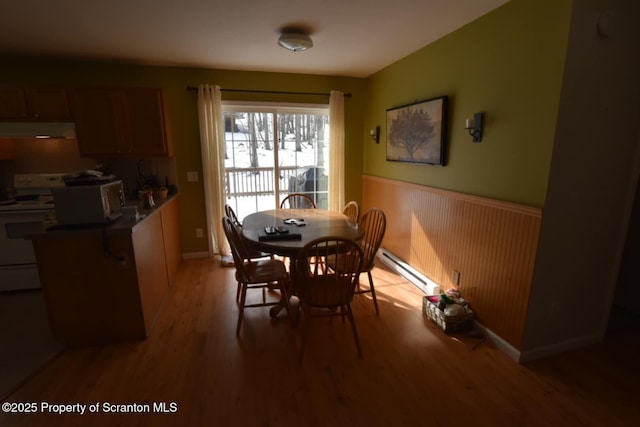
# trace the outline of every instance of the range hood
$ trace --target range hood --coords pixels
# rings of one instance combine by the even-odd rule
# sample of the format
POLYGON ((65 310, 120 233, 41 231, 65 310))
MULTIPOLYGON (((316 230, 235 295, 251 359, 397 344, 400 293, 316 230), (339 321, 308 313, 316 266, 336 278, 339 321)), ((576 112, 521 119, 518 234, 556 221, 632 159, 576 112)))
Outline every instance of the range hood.
POLYGON ((75 125, 73 122, 0 122, 0 138, 27 138, 31 139, 36 138, 76 138, 75 125))

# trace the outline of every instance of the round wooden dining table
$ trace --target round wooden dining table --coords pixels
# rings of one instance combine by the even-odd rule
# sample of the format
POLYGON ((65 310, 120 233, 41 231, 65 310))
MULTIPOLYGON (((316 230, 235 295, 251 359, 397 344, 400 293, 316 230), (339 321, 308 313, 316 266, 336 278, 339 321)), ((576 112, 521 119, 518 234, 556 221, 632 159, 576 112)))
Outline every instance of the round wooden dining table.
POLYGON ((317 238, 329 236, 339 237, 357 241, 362 238, 364 231, 358 225, 342 213, 320 209, 276 209, 253 213, 244 218, 242 225, 242 235, 252 247, 263 252, 270 253, 295 259, 302 248, 309 242, 317 238), (285 235, 281 239, 264 241, 259 238, 265 235, 265 227, 284 227, 289 230, 290 238, 285 235), (304 227, 285 223, 289 219, 298 220, 299 223, 304 223, 304 227))
MULTIPOLYGON (((277 209, 254 213, 247 216, 242 222, 242 235, 251 247, 262 252, 283 256, 289 258, 289 271, 292 278, 292 288, 290 294, 295 294, 296 260, 301 249, 308 243, 317 238, 330 236, 344 238, 357 241, 363 237, 364 231, 356 223, 340 212, 336 212, 319 209, 277 209), (280 236, 275 240, 263 240, 265 235, 265 227, 286 227, 289 231, 289 236, 280 236), (299 226, 292 224, 287 224, 288 220, 294 220, 305 225, 299 226)), ((270 315, 275 318, 285 305, 284 300, 278 305, 270 308, 270 315)))

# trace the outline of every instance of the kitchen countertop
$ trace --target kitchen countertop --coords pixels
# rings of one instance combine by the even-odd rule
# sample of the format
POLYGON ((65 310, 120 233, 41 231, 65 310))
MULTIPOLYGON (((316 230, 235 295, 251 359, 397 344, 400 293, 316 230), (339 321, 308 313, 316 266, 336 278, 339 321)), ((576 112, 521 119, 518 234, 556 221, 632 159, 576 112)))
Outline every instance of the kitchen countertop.
POLYGON ((131 230, 150 216, 153 215, 162 209, 162 207, 175 198, 177 194, 166 197, 167 199, 155 201, 155 207, 147 210, 144 206, 144 202, 136 200, 132 201, 128 200, 125 206, 137 206, 139 217, 135 222, 125 220, 122 216, 109 224, 112 230, 131 230))
POLYGON ((179 194, 169 195, 166 199, 156 201, 156 207, 149 209, 144 209, 144 201, 132 200, 127 200, 126 206, 137 206, 139 217, 135 222, 128 221, 121 217, 111 222, 104 224, 97 224, 59 227, 54 223, 48 224, 44 232, 34 234, 28 237, 32 239, 49 238, 58 238, 77 234, 102 232, 111 233, 133 233, 138 225, 161 210, 164 206, 176 198, 179 194))

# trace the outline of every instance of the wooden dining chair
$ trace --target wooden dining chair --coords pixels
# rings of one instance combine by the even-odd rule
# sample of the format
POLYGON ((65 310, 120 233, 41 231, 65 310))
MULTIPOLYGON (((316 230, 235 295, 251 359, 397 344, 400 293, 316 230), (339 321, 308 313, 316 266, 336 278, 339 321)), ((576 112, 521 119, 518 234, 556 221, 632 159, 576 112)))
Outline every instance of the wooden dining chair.
MULTIPOLYGON (((268 257, 273 258, 272 254, 265 253, 252 248, 242 239, 242 247, 243 255, 245 255, 245 258, 261 258, 268 257)), ((242 227, 242 223, 238 219, 237 215, 231 206, 225 203, 225 215, 231 219, 233 225, 239 232, 241 234, 242 227)))
POLYGON ((359 216, 359 205, 354 201, 349 201, 345 206, 342 212, 342 213, 348 217, 354 222, 358 222, 359 216))
POLYGON ((317 208, 317 207, 313 199, 309 195, 301 193, 291 193, 284 198, 281 203, 280 206, 281 209, 313 209, 317 208))
POLYGON ((234 224, 237 224, 241 226, 241 223, 232 207, 228 204, 225 204, 224 208, 225 214, 225 215, 231 219, 234 224))
POLYGON ((236 335, 239 335, 244 315, 244 308, 275 306, 283 303, 293 325, 294 321, 289 304, 289 296, 287 288, 290 279, 283 261, 272 259, 263 259, 255 260, 246 258, 242 253, 242 241, 237 229, 230 218, 226 216, 223 219, 223 228, 230 245, 236 269, 236 279, 240 285, 240 297, 239 312, 236 331, 236 335), (246 304, 247 290, 262 290, 262 302, 246 304), (272 288, 274 283, 281 294, 281 301, 266 301, 266 288, 272 288))
POLYGON ((299 299, 305 325, 300 350, 300 360, 303 355, 309 331, 311 317, 341 314, 343 321, 345 316, 349 319, 357 350, 358 356, 363 357, 356 325, 351 306, 358 280, 363 264, 363 253, 357 242, 339 237, 328 236, 313 240, 305 245, 298 255, 295 281, 296 293, 299 299), (337 269, 320 268, 319 264, 311 261, 316 258, 325 258, 336 253, 340 253, 337 269))
POLYGON ((281 209, 316 209, 317 207, 313 199, 309 195, 301 193, 291 193, 284 198, 281 203, 280 206, 281 209))
MULTIPOLYGON (((383 211, 377 208, 372 208, 361 217, 358 222, 359 227, 365 232, 359 243, 360 247, 363 253, 363 263, 362 272, 367 272, 369 283, 369 288, 362 289, 359 282, 356 290, 356 294, 371 293, 376 313, 378 315, 379 311, 373 279, 371 272, 375 264, 375 258, 385 233, 386 227, 386 217, 383 211)), ((341 264, 340 260, 341 254, 328 256, 325 261, 326 265, 329 269, 340 269, 341 264)))
MULTIPOLYGON (((274 259, 274 255, 262 252, 252 248, 246 243, 244 239, 240 239, 240 246, 238 249, 243 259, 248 260, 255 260, 263 258, 269 258, 274 259)), ((237 233, 241 236, 242 225, 231 205, 225 204, 224 211, 225 209, 225 215, 231 220, 232 224, 236 229, 237 233)), ((237 285, 236 302, 240 303, 240 299, 242 284, 238 281, 237 285)))

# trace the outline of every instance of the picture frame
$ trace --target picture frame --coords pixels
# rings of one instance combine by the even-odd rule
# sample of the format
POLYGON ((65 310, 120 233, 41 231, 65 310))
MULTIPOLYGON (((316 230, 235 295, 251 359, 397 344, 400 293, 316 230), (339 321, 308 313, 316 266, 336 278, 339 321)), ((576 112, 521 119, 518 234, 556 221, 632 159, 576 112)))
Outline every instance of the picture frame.
POLYGON ((387 161, 392 161, 416 163, 441 166, 445 166, 448 96, 443 96, 392 108, 387 110, 387 138, 386 155, 387 161))

